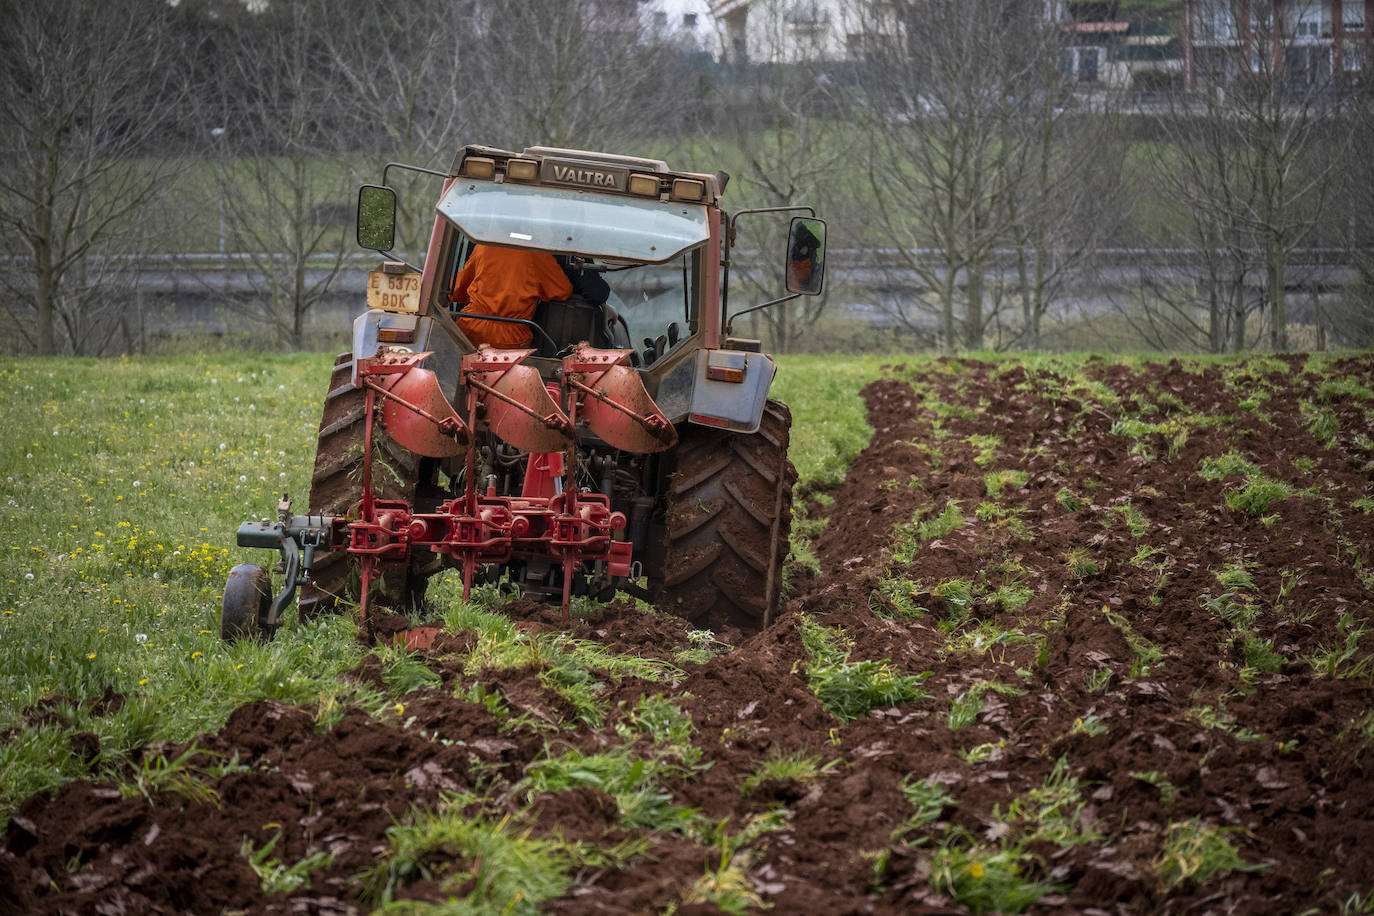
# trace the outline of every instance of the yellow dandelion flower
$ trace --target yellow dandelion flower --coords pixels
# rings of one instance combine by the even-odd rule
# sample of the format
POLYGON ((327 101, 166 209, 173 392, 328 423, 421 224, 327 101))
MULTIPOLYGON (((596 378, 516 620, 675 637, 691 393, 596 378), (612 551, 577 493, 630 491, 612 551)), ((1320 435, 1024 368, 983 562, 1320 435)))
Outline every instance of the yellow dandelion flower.
POLYGON ((97 658, 96 653, 89 653, 87 656, 88 659, 93 659, 97 658))
POLYGON ((983 877, 984 869, 981 863, 975 863, 970 866, 969 873, 975 879, 983 877))
POLYGON ((403 703, 397 702, 393 708, 395 715, 400 716, 404 714, 405 707, 403 703))
POLYGON ((139 680, 138 684, 141 686, 145 686, 148 682, 148 678, 144 678, 140 680, 139 680))
POLYGON ((193 659, 200 657, 204 653, 197 651, 192 653, 190 657, 193 659))

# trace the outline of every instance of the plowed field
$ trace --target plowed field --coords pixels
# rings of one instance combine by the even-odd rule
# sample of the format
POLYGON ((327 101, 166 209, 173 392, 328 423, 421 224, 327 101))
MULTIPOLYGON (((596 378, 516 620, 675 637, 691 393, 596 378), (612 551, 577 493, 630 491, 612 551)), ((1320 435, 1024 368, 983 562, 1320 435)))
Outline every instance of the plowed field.
MULTIPOLYGON (((761 633, 692 633, 683 621, 626 600, 586 610, 563 639, 557 611, 521 600, 459 618, 435 648, 408 658, 378 649, 316 704, 251 703, 190 745, 147 747, 123 780, 74 781, 15 810, 0 846, 0 911, 32 913, 342 913, 441 907, 450 912, 703 913, 770 907, 777 913, 1223 913, 1370 912, 1374 901, 1374 660, 1374 357, 1360 356, 1311 374, 1301 356, 1224 366, 1088 363, 1073 377, 1018 364, 944 360, 913 369, 894 364, 863 392, 874 435, 840 486, 798 494, 813 562, 793 561, 787 611, 761 633)), ((56 703, 26 713, 62 717, 56 703)))

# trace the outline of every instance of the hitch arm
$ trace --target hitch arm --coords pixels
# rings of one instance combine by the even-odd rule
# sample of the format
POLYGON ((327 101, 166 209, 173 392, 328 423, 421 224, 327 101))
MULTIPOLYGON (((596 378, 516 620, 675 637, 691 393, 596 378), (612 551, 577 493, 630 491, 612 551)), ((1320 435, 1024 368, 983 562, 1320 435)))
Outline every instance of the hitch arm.
POLYGON ((289 521, 269 522, 265 520, 242 522, 236 537, 237 546, 275 549, 281 554, 285 568, 285 577, 282 590, 273 600, 263 626, 277 627, 282 614, 295 598, 297 588, 307 583, 317 547, 332 546, 334 529, 338 520, 332 516, 290 516, 289 521))

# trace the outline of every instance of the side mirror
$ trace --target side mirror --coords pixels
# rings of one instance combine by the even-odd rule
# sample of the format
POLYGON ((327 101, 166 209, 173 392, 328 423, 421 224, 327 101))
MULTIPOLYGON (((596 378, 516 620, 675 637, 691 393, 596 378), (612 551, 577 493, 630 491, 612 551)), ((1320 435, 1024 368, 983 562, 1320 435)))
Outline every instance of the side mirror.
POLYGON ((388 187, 364 185, 360 188, 358 200, 357 225, 357 241, 362 248, 385 252, 390 251, 394 246, 396 215, 396 195, 394 190, 388 187))
POLYGON ((824 256, 826 225, 822 219, 804 217, 794 217, 791 222, 786 255, 786 288, 788 292, 806 295, 818 295, 822 290, 824 274, 824 256))

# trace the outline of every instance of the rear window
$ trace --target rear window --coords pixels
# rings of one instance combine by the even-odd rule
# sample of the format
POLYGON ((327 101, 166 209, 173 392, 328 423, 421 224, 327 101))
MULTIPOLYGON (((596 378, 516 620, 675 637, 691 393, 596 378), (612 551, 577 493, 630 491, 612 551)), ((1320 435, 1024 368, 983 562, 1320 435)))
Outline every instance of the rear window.
POLYGON ((464 180, 454 184, 438 205, 438 212, 474 241, 481 243, 578 253, 601 258, 651 263, 663 262, 707 241, 709 234, 706 206, 615 197, 575 190, 464 180))

